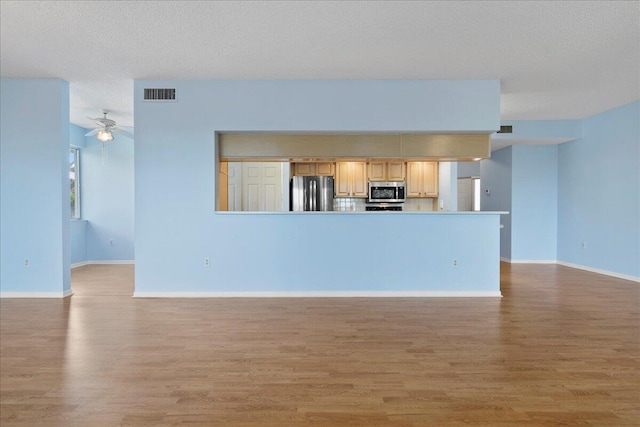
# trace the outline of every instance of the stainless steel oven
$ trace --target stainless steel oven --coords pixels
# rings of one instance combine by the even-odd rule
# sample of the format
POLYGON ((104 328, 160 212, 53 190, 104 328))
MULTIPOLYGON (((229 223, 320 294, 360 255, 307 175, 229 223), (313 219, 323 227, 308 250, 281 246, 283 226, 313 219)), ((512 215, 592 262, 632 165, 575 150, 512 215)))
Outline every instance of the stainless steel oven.
POLYGON ((378 204, 368 204, 365 206, 365 210, 368 211, 401 211, 403 210, 402 205, 401 203, 380 203, 378 204))
POLYGON ((369 181, 369 191, 368 199, 369 203, 402 203, 406 201, 406 182, 402 181, 369 181))

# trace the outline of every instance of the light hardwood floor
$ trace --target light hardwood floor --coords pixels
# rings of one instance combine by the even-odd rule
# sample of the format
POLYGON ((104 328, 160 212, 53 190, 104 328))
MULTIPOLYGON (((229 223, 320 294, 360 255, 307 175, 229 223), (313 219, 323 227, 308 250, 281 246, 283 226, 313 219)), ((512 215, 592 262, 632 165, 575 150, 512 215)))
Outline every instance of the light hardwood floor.
POLYGON ((471 425, 555 426, 562 425, 636 426, 640 424, 640 284, 553 265, 502 265, 502 298, 415 299, 132 299, 132 266, 101 266, 93 279, 87 277, 90 268, 73 270, 73 284, 78 294, 63 300, 2 300, 0 323, 0 421, 3 426, 91 426, 141 425, 264 426, 426 426, 471 425))
POLYGON ((72 270, 72 289, 75 296, 132 296, 134 292, 134 265, 107 265, 95 264, 80 267, 72 270))

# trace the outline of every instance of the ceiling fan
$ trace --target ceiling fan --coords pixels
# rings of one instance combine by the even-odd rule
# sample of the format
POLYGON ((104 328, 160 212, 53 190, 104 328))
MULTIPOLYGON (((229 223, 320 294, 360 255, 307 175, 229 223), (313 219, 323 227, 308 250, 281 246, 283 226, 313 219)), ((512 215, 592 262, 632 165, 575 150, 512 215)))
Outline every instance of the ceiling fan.
POLYGON ((85 136, 91 136, 96 135, 97 139, 103 142, 111 141, 114 139, 113 132, 131 139, 135 138, 133 134, 122 129, 117 126, 115 121, 107 118, 108 111, 103 111, 104 117, 102 118, 88 118, 95 121, 97 128, 85 134, 85 136))

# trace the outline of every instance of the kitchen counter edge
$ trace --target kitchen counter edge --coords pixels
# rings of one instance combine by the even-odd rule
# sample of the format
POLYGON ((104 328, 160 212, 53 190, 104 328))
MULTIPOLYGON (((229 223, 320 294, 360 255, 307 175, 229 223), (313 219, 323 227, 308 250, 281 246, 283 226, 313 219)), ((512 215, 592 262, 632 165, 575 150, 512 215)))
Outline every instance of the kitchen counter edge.
POLYGON ((287 211, 283 212, 251 211, 214 211, 214 214, 221 215, 311 215, 342 215, 346 214, 351 215, 432 215, 506 215, 510 213, 507 211, 303 211, 293 212, 287 211))

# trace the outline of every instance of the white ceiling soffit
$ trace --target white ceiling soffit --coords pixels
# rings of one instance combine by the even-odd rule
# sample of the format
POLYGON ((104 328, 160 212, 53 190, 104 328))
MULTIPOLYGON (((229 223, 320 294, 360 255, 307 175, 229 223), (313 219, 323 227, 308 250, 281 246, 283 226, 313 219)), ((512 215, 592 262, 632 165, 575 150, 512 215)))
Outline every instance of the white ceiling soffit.
POLYGON ((354 1, 332 2, 302 1, 190 1, 0 1, 0 70, 2 77, 35 78, 60 78, 71 82, 71 122, 84 126, 93 125, 85 116, 99 117, 103 108, 113 112, 109 116, 122 125, 133 125, 133 79, 501 79, 503 120, 577 119, 640 99, 640 3, 636 1, 604 1, 426 1, 354 1))

